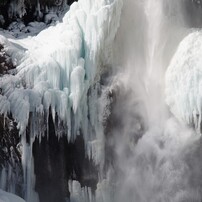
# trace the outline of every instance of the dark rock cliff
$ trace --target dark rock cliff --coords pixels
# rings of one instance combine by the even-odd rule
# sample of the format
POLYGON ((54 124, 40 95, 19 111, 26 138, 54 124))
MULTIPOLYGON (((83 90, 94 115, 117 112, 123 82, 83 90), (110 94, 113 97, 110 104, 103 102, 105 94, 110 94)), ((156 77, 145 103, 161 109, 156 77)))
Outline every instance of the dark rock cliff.
POLYGON ((36 21, 40 21, 44 22, 45 18, 45 17, 50 11, 58 15, 66 10, 68 10, 67 9, 68 4, 69 6, 74 2, 78 0, 1 0, 0 3, 0 29, 1 27, 5 29, 14 21, 19 20, 21 20, 26 25, 30 22, 36 21))

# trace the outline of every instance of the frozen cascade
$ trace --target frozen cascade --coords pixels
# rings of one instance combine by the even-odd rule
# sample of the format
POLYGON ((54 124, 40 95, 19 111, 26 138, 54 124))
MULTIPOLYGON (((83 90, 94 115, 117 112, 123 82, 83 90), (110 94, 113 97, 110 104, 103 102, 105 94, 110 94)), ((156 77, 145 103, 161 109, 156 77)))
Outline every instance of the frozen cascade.
MULTIPOLYGON (((102 129, 102 117, 98 117, 96 102, 98 98, 98 85, 100 74, 105 66, 110 65, 112 61, 112 43, 119 25, 119 21, 122 5, 122 0, 103 0, 99 1, 81 0, 79 2, 73 3, 69 11, 63 18, 63 22, 58 24, 43 31, 35 37, 30 37, 22 39, 16 39, 0 36, 0 42, 4 47, 6 54, 10 55, 17 70, 0 78, 1 93, 0 98, 0 113, 6 117, 11 114, 17 125, 21 139, 22 162, 23 166, 25 190, 25 197, 26 201, 38 201, 37 196, 34 190, 34 172, 33 168, 34 160, 32 156, 32 145, 36 137, 40 139, 45 135, 46 127, 43 131, 42 123, 48 125, 48 119, 50 112, 56 128, 59 131, 65 128, 69 142, 74 142, 77 135, 82 135, 86 145, 86 154, 93 157, 96 164, 103 162, 103 149, 95 145, 102 145, 103 138, 102 129), (26 130, 30 122, 32 123, 30 127, 29 141, 27 143, 26 130), (90 108, 89 106, 87 94, 91 87, 90 102, 90 108), (90 113, 90 119, 87 118, 90 113)), ((60 131, 58 139, 63 132, 60 131)), ((15 192, 15 190, 9 190, 8 191, 15 192)), ((2 175, 2 179, 6 176, 2 175)))
MULTIPOLYGON (((2 169, 0 181, 1 188, 12 193, 17 193, 19 187, 12 183, 17 179, 17 184, 24 183, 23 197, 29 202, 46 201, 36 193, 34 185, 37 184, 36 161, 39 170, 46 163, 51 178, 60 177, 62 181, 69 180, 59 187, 61 181, 53 181, 55 190, 64 188, 70 192, 61 201, 83 202, 202 202, 202 153, 200 128, 201 120, 200 66, 201 62, 201 31, 194 31, 189 28, 202 23, 197 18, 201 6, 198 1, 180 0, 173 1, 167 0, 109 0, 81 0, 73 4, 61 23, 42 31, 38 36, 19 39, 0 36, 0 42, 16 68, 0 78, 1 93, 0 98, 0 112, 4 120, 5 126, 9 125, 7 119, 12 117, 16 123, 21 141, 17 146, 22 155, 23 181, 13 175, 12 168, 2 169), (37 156, 33 157, 32 153, 34 149, 39 151, 38 155, 44 157, 50 148, 57 150, 61 149, 55 142, 60 141, 81 145, 77 138, 82 136, 84 140, 84 149, 80 148, 77 153, 93 161, 98 170, 98 175, 95 187, 89 185, 89 181, 85 184, 82 177, 77 182, 75 166, 70 178, 62 174, 56 175, 50 171, 60 163, 63 169, 70 168, 64 166, 65 156, 48 156, 40 166, 37 156), (48 130, 54 130, 57 137, 48 137, 48 130), (45 147, 50 139, 55 147, 45 147), (43 145, 42 149, 34 143, 37 138, 37 145, 43 145), (106 72, 111 75, 103 77, 106 72), (189 9, 199 9, 194 12, 189 9), (105 85, 100 84, 105 81, 105 85)), ((76 161, 79 157, 71 153, 69 166, 76 161)), ((85 176, 85 170, 84 177, 90 178, 93 172, 85 176)), ((37 180, 44 185, 43 180, 37 180)), ((67 152, 76 151, 66 149, 67 152)), ((50 199, 54 202, 59 199, 50 199)))
MULTIPOLYGON (((62 122, 67 123, 68 129, 71 132, 70 115, 71 107, 73 107, 76 122, 73 135, 77 132, 80 127, 85 127, 88 125, 81 126, 81 116, 87 111, 86 107, 86 95, 90 85, 95 82, 96 73, 100 71, 101 66, 105 64, 110 64, 111 56, 110 44, 115 35, 118 25, 121 6, 119 1, 102 1, 98 3, 80 1, 72 5, 70 10, 63 19, 63 22, 42 32, 36 37, 19 40, 12 39, 8 40, 1 35, 1 44, 3 44, 7 53, 12 56, 14 62, 17 66, 17 74, 13 76, 11 75, 7 76, 1 80, 2 95, 1 98, 2 106, 6 105, 2 110, 5 114, 11 112, 14 118, 18 123, 18 127, 20 134, 24 133, 28 122, 29 112, 35 112, 40 114, 44 113, 48 114, 51 106, 53 118, 54 120, 56 112, 62 122), (7 97, 7 102, 4 98, 7 97), (100 27, 103 29, 98 29, 100 27)), ((75 137, 70 137, 72 133, 69 131, 69 140, 75 137)), ((87 132, 88 128, 82 130, 83 132, 87 132)))

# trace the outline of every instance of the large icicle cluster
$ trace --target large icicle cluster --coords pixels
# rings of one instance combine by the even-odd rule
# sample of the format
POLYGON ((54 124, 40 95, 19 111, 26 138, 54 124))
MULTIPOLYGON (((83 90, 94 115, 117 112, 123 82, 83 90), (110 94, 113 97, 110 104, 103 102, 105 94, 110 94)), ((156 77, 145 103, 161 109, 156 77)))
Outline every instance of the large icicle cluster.
POLYGON ((112 44, 119 25, 122 4, 122 0, 81 0, 72 4, 69 11, 64 17, 62 22, 43 31, 35 37, 29 37, 21 39, 6 38, 5 36, 0 36, 0 44, 3 45, 5 53, 11 57, 16 70, 11 70, 9 74, 0 77, 0 114, 7 116, 11 116, 17 124, 19 134, 22 138, 22 162, 24 174, 25 188, 25 197, 26 201, 36 201, 37 196, 32 192, 34 185, 34 180, 32 150, 32 145, 36 136, 40 138, 48 130, 48 123, 50 111, 57 131, 56 135, 67 134, 68 141, 74 141, 77 135, 83 135, 87 150, 86 153, 93 156, 95 162, 98 163, 103 160, 101 153, 104 155, 102 141, 103 141, 102 118, 99 117, 98 94, 100 74, 104 68, 112 63, 112 44), (26 130, 29 125, 30 145, 26 141, 26 130), (47 127, 41 127, 46 124, 47 127))
POLYGON ((197 31, 188 35, 180 44, 177 51, 174 56, 170 64, 166 73, 166 102, 170 107, 171 111, 179 120, 183 121, 188 124, 194 125, 195 127, 199 129, 201 121, 202 103, 202 31, 197 31))
POLYGON ((71 135, 77 133, 80 128, 86 134, 88 131, 87 124, 83 123, 87 118, 88 109, 87 106, 87 92, 89 88, 94 82, 99 69, 104 65, 110 63, 111 59, 111 44, 115 36, 119 23, 119 19, 121 11, 121 0, 98 0, 94 1, 88 0, 80 0, 79 2, 72 5, 70 10, 65 16, 62 23, 43 31, 38 36, 31 38, 32 37, 19 40, 10 39, 0 36, 0 43, 3 44, 6 51, 12 58, 17 67, 17 73, 14 75, 8 75, 1 78, 0 85, 2 92, 0 96, 0 113, 6 115, 10 112, 17 123, 20 134, 24 133, 27 126, 30 112, 35 114, 46 115, 48 116, 50 107, 54 121, 57 113, 60 121, 67 125, 69 138, 72 139, 71 135), (71 109, 73 109, 73 113, 75 117, 74 129, 71 129, 71 109))

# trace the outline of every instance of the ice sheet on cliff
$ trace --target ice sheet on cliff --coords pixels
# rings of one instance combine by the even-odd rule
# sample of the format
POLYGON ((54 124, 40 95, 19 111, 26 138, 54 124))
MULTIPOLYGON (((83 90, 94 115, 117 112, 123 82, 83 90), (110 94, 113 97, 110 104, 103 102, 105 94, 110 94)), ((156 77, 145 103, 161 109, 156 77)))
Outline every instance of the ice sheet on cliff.
POLYGON ((172 113, 180 120, 188 124, 194 125, 196 128, 200 129, 201 118, 202 106, 202 31, 195 31, 183 39, 178 48, 167 70, 166 75, 166 101, 170 108, 172 113))

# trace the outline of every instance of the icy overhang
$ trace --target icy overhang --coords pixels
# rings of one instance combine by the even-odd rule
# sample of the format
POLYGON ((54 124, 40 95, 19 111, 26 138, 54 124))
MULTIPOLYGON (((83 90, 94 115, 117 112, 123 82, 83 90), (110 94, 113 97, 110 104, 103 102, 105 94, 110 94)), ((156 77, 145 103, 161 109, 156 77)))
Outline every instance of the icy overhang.
POLYGON ((178 119, 199 129, 201 124, 202 102, 202 31, 196 31, 186 36, 180 44, 167 70, 166 75, 166 87, 165 91, 166 95, 166 101, 169 106, 171 111, 178 119))

